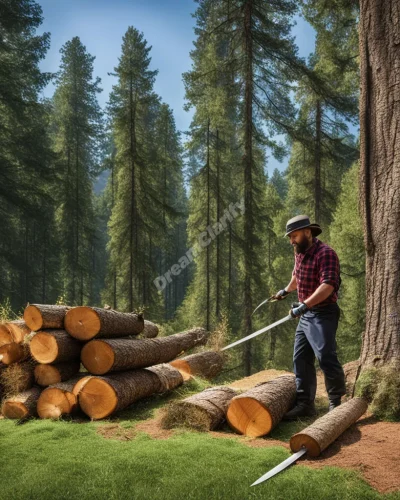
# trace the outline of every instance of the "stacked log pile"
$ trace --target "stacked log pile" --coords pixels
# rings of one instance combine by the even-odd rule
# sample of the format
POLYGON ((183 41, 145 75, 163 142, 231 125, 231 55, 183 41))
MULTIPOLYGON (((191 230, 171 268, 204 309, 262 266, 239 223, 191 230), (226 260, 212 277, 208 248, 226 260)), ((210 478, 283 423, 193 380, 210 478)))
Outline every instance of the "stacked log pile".
POLYGON ((222 368, 223 360, 217 353, 201 353, 201 359, 195 358, 187 363, 186 371, 173 367, 170 363, 178 356, 197 346, 203 346, 208 340, 208 332, 202 328, 195 328, 170 336, 157 338, 159 331, 157 325, 143 318, 141 314, 120 312, 110 309, 83 306, 75 307, 33 304, 26 307, 23 320, 0 325, 0 366, 10 365, 1 371, 8 374, 7 397, 3 404, 3 414, 9 418, 24 418, 37 414, 42 418, 55 418, 72 413, 79 407, 93 419, 104 418, 129 406, 140 398, 172 390, 191 377, 186 372, 193 366, 192 373, 213 377, 222 368), (87 371, 83 373, 81 362, 87 371), (203 360, 203 372, 200 368, 203 360))

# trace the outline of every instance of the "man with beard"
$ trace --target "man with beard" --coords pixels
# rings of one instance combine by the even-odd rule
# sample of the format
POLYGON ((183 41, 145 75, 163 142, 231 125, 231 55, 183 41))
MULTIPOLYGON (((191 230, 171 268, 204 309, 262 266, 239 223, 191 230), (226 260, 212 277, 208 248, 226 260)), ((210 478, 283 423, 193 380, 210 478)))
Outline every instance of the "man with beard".
POLYGON ((316 415, 314 400, 316 393, 316 372, 314 362, 316 356, 325 378, 325 384, 329 399, 329 412, 341 403, 341 396, 346 393, 344 372, 336 354, 336 334, 340 313, 337 303, 337 293, 341 282, 339 260, 336 253, 333 249, 316 238, 322 231, 318 224, 311 224, 308 216, 301 215, 288 220, 286 227, 286 234, 295 250, 295 264, 290 283, 273 297, 279 300, 285 298, 289 293, 297 289, 300 304, 295 304, 291 311, 293 316, 300 318, 296 331, 295 337, 293 361, 296 378, 296 405, 284 416, 284 420, 293 420, 299 417, 316 415))

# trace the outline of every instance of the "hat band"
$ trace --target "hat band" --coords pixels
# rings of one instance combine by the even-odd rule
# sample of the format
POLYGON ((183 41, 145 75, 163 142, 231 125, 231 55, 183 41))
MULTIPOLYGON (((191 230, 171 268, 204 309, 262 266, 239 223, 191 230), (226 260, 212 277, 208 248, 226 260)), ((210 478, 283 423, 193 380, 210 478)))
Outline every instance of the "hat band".
POLYGON ((286 226, 286 233, 292 232, 297 229, 306 227, 307 226, 311 225, 309 219, 302 219, 304 220, 297 221, 290 224, 286 226))

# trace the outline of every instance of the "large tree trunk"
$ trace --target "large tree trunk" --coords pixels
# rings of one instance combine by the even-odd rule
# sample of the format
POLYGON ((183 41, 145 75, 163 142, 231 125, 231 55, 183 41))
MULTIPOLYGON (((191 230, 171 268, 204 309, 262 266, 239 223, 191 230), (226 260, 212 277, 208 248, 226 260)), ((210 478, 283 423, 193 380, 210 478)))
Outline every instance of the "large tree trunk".
POLYGON ((190 330, 173 335, 154 339, 110 339, 94 340, 86 344, 82 350, 81 357, 82 362, 86 369, 92 374, 101 375, 113 371, 119 371, 145 367, 157 364, 171 361, 182 352, 192 348, 196 346, 205 344, 208 338, 208 332, 202 328, 194 328, 190 330))
POLYGON ((166 411, 162 421, 163 428, 170 428, 182 426, 191 428, 202 431, 207 431, 215 429, 224 421, 229 404, 233 398, 237 393, 235 390, 225 386, 213 387, 177 402, 170 404, 166 411))
POLYGON ((60 305, 49 305, 33 304, 26 307, 24 313, 24 320, 27 326, 33 331, 37 331, 43 329, 62 329, 63 327, 65 314, 71 307, 60 305))
POLYGON ((41 389, 34 387, 26 391, 21 393, 15 396, 13 396, 5 400, 2 405, 2 413, 5 418, 14 419, 20 419, 25 418, 36 415, 36 410, 37 402, 41 393, 41 389))
MULTIPOLYGON (((37 412, 40 418, 46 418, 57 419, 63 415, 70 414, 78 408, 78 396, 79 392, 76 388, 79 382, 86 378, 85 374, 80 374, 65 382, 61 382, 53 385, 45 389, 41 394, 37 403, 37 412)), ((82 388, 83 384, 79 386, 82 388)))
MULTIPOLYGON (((253 182, 252 178, 253 162, 253 95, 253 53, 252 12, 253 4, 252 0, 247 0, 244 9, 244 46, 245 66, 244 126, 245 128, 244 135, 245 149, 243 158, 244 178, 244 202, 245 206, 244 223, 244 336, 252 334, 252 295, 251 291, 252 273, 252 268, 254 228, 253 205, 253 182)), ((247 376, 251 375, 251 341, 247 341, 244 345, 244 357, 245 373, 247 376)))
POLYGON ((190 380, 194 374, 208 379, 211 379, 220 373, 224 364, 224 356, 218 352, 212 351, 207 351, 190 355, 170 362, 171 365, 180 371, 185 381, 190 380))
POLYGON ((53 365, 49 364, 38 364, 35 368, 34 373, 35 379, 37 384, 44 387, 63 382, 68 380, 79 372, 80 366, 80 361, 78 360, 66 361, 68 362, 58 363, 53 365))
POLYGON ((228 422, 233 429, 242 434, 253 437, 258 437, 268 434, 279 422, 295 401, 296 391, 295 377, 291 375, 286 376, 282 376, 267 382, 259 384, 248 391, 232 399, 227 414, 227 418, 228 422))
POLYGON ((92 377, 87 380, 79 395, 79 403, 81 408, 87 415, 93 419, 99 419, 107 417, 113 413, 123 409, 140 399, 158 393, 175 388, 183 383, 183 379, 178 371, 166 363, 166 365, 159 365, 146 369, 137 370, 114 374, 103 377, 92 377))
POLYGON ((304 446, 307 450, 310 456, 316 457, 344 432, 347 428, 358 420, 367 410, 368 404, 363 398, 356 398, 350 400, 336 408, 322 417, 318 419, 312 424, 299 433, 295 434, 290 441, 290 445, 293 452, 297 452, 304 446))
POLYGON ((34 359, 40 363, 46 364, 58 362, 58 363, 75 360, 79 359, 82 347, 82 344, 77 340, 73 338, 64 330, 49 330, 37 332, 31 340, 29 345, 31 354, 34 359))
POLYGON ((65 328, 69 334, 77 339, 84 341, 90 340, 95 337, 102 338, 124 337, 141 333, 144 328, 144 320, 142 316, 132 313, 125 313, 93 307, 86 307, 82 306, 73 308, 67 312, 64 322, 65 328))
POLYGON ((360 25, 359 29, 361 73, 360 121, 361 168, 360 173, 360 202, 364 228, 366 252, 366 326, 361 353, 361 365, 382 364, 400 360, 400 338, 399 334, 400 320, 400 234, 397 227, 400 216, 400 41, 399 23, 400 9, 398 0, 360 0, 360 25))

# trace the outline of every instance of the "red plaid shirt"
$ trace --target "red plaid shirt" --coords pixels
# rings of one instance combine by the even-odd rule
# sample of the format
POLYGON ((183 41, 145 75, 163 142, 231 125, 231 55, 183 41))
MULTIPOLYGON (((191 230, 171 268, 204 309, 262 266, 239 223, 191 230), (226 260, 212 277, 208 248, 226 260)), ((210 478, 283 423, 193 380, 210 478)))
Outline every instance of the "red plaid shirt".
POLYGON ((295 263, 292 275, 296 276, 298 296, 300 302, 304 302, 317 289, 320 284, 324 283, 334 286, 334 291, 330 296, 318 305, 323 305, 336 302, 338 297, 337 294, 340 284, 340 266, 338 257, 335 251, 330 247, 314 237, 312 246, 303 254, 295 253, 295 263))

